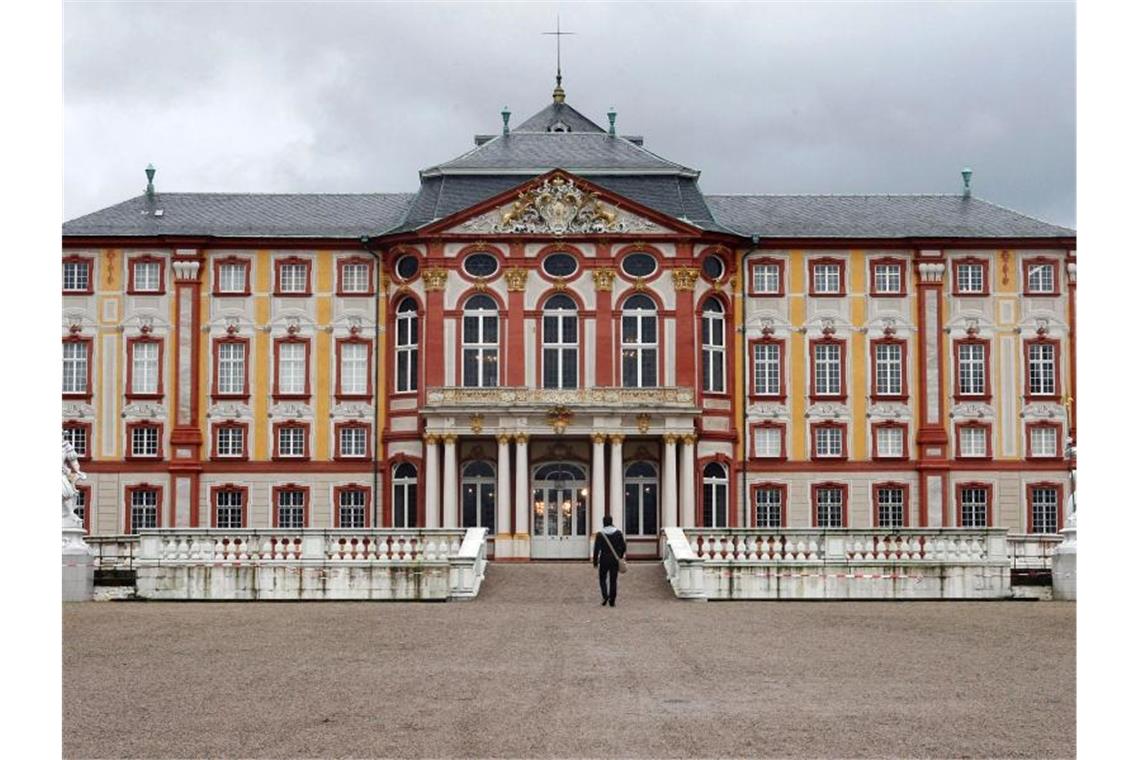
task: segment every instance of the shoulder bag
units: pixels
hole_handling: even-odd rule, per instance
[[[623,573],[627,572],[628,567],[625,559],[618,556],[616,551],[604,531],[599,531],[614,557],[617,558],[618,564],[618,569],[619,573]]]

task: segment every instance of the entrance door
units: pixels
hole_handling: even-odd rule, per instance
[[[534,471],[532,494],[532,530],[531,553],[533,558],[548,559],[580,559],[589,557],[589,536],[587,532],[588,497],[586,473],[579,465],[566,463],[539,465]]]

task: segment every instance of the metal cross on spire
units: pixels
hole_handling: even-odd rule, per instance
[[[560,103],[564,102],[565,98],[565,94],[561,86],[560,44],[561,40],[561,36],[573,35],[575,32],[562,32],[560,26],[560,14],[556,18],[556,31],[550,32],[544,32],[541,34],[556,36],[556,53],[557,57],[556,84],[553,94],[554,101]]]

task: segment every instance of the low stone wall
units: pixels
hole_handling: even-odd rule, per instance
[[[142,598],[168,600],[423,600],[473,599],[478,594],[486,569],[486,528],[465,529],[353,530],[308,529],[284,531],[195,529],[142,530],[135,559],[137,595]]]
[[[1010,563],[1006,543],[1006,529],[907,529],[898,531],[789,529],[776,532],[745,529],[712,530],[665,528],[665,566],[667,577],[678,598],[698,600],[763,599],[983,599],[1006,598],[1010,596]]]

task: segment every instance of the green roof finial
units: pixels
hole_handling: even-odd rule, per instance
[[[502,132],[503,136],[509,135],[509,121],[511,114],[508,106],[504,106],[501,113],[503,121],[503,125]]]
[[[153,180],[156,170],[152,163],[148,163],[145,172],[147,179],[146,194],[148,198],[153,198],[154,194],[154,189]]]
[[[970,184],[972,176],[972,169],[966,167],[961,170],[961,175],[963,179],[963,197],[968,199],[971,195],[971,191]]]
[[[616,121],[617,113],[612,105],[607,114],[609,121],[609,130],[608,132],[610,136],[616,136]]]

